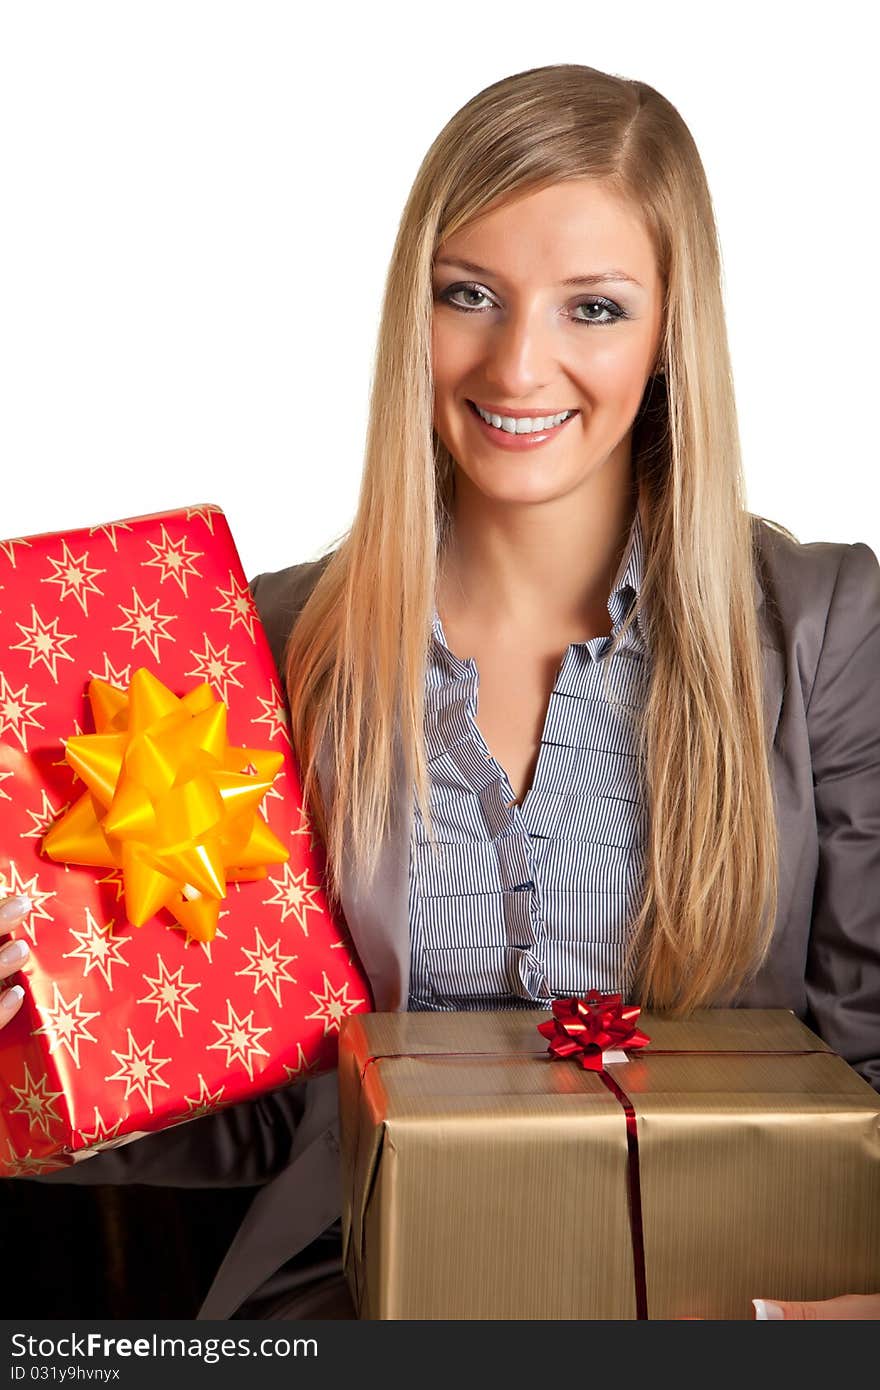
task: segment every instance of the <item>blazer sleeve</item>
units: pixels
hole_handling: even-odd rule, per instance
[[[306,1084],[289,1087],[146,1136],[118,1148],[106,1150],[51,1173],[29,1176],[26,1181],[91,1185],[139,1184],[185,1188],[258,1186],[269,1181],[282,1170],[293,1155],[307,1101]]]
[[[818,1033],[874,1087],[880,1092],[880,566],[872,549],[862,542],[845,547],[828,610],[823,642],[807,707],[807,728],[811,752],[819,852],[805,978],[806,998]]]
[[[67,1182],[88,1185],[131,1183],[178,1187],[216,1187],[261,1185],[277,1175],[325,1121],[324,1111],[332,1112],[335,1074],[326,1074],[147,1136],[120,1147],[104,1151],[52,1173],[26,1178],[42,1182]],[[264,576],[259,575],[249,583],[277,663],[283,650],[292,615],[280,595],[289,593],[288,583],[256,592]]]

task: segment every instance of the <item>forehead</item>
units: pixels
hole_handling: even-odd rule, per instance
[[[658,275],[653,244],[637,207],[594,180],[579,179],[562,182],[500,202],[473,221],[451,234],[437,249],[435,258],[459,256],[491,268],[499,277],[515,282],[559,282],[575,274],[586,275],[613,266],[628,272],[645,285]]]

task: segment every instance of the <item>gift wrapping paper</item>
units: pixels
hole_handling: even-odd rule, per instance
[[[0,1033],[0,1175],[22,1175],[51,1170],[113,1145],[334,1068],[342,1017],[371,1007],[370,989],[343,920],[333,920],[323,890],[324,851],[306,813],[279,675],[222,510],[202,504],[77,530],[0,541],[0,897],[26,892],[34,908],[8,938],[26,937],[32,952],[15,978],[26,990],[19,1013]],[[138,927],[126,918],[122,870],[55,861],[44,851],[43,836],[87,791],[65,756],[67,739],[94,733],[91,679],[109,683],[104,695],[118,702],[138,670],[146,670],[179,698],[207,683],[210,698],[225,703],[228,745],[281,755],[280,765],[258,809],[287,858],[252,869],[253,878],[226,882],[213,939],[200,940],[163,908]]]
[[[880,1095],[788,1010],[708,1009],[678,1021],[643,1012],[637,1022],[652,1041],[604,1069],[635,1111],[640,1194],[639,1233],[647,1307],[639,1307],[627,1114],[597,1072],[550,1056],[536,1024],[551,1017],[544,1011],[377,1013],[345,1021],[340,1036],[339,1068],[344,1270],[360,1318],[469,1319],[752,1319],[754,1296],[809,1300],[880,1291]]]

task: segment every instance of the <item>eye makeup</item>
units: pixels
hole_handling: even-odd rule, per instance
[[[602,296],[590,296],[579,301],[573,306],[573,310],[600,310],[608,316],[601,318],[585,318],[572,317],[572,322],[597,326],[605,326],[630,317],[617,303]],[[482,306],[464,304],[455,302],[454,296],[469,293],[485,298],[490,297],[484,287],[472,282],[457,282],[436,293],[436,299],[463,313],[481,313],[486,311]]]

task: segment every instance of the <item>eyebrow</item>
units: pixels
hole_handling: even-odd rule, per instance
[[[583,285],[595,285],[612,281],[625,282],[644,288],[635,278],[622,269],[613,268],[606,271],[568,277],[559,283],[559,287]],[[472,273],[492,279],[504,279],[495,272],[463,259],[447,257],[440,257],[435,262],[435,266],[456,266]]]

